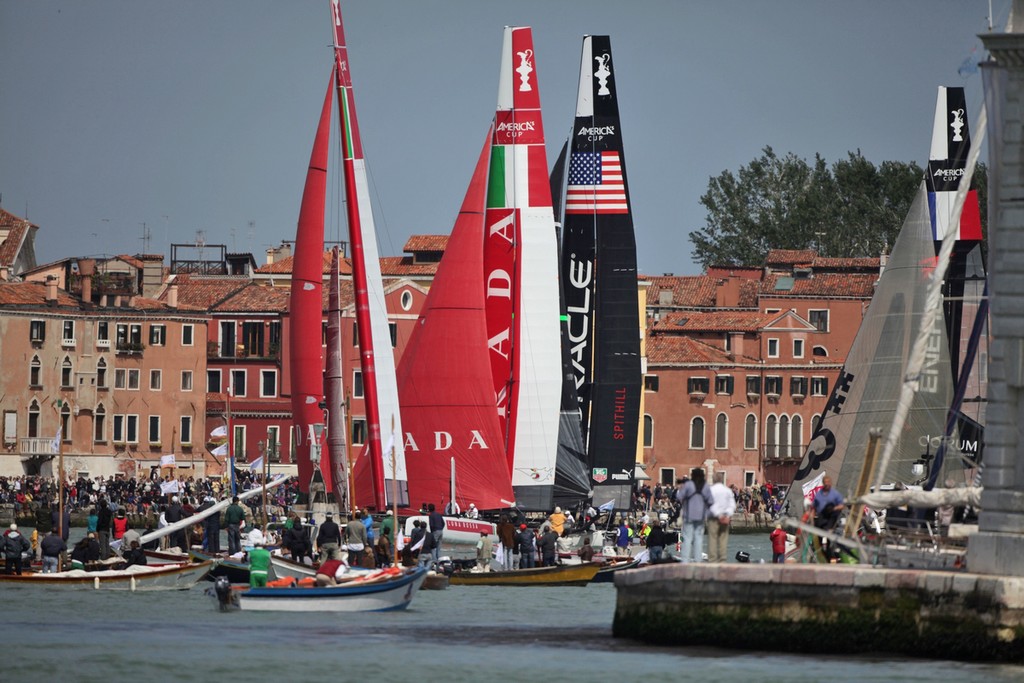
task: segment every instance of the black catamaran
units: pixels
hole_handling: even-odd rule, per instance
[[[557,166],[553,185],[566,188],[562,201],[561,275],[565,306],[563,340],[566,345],[570,374],[582,439],[575,449],[584,448],[595,504],[603,505],[613,500],[616,508],[628,509],[634,483],[642,387],[636,250],[609,36],[584,37],[575,123],[567,144],[568,168]],[[573,438],[567,432],[570,428],[564,419],[557,469],[565,475],[575,470]]]

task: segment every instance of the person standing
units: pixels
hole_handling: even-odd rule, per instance
[[[318,530],[316,542],[321,561],[328,559],[340,559],[341,532],[339,526],[333,519],[333,514],[329,512],[325,516],[325,520]],[[293,542],[297,541],[297,533],[301,531],[301,522],[297,517],[293,523],[292,536]],[[296,550],[292,549],[293,560],[300,561],[295,555]],[[357,566],[350,555],[349,565]]]
[[[616,543],[616,551],[618,555],[629,555],[629,548],[632,535],[632,531],[624,518],[623,517],[617,530]]]
[[[497,526],[496,531],[501,547],[501,557],[498,558],[501,565],[506,571],[514,569],[513,558],[516,540],[516,531],[514,526],[509,520],[508,516],[503,514]]]
[[[349,521],[345,528],[345,541],[349,556],[348,561],[349,566],[356,567],[363,566],[363,553],[367,545],[366,527],[363,522],[361,511],[357,511],[353,519]]]
[[[785,558],[787,534],[783,529],[781,523],[776,523],[774,530],[770,533],[770,538],[772,546],[773,556],[773,563],[785,563]]]
[[[239,503],[239,498],[237,495],[232,498],[232,502],[225,511],[225,523],[227,528],[228,550],[229,555],[233,555],[237,553],[241,552],[241,537],[240,526],[244,519],[245,514],[243,509]]]
[[[364,507],[362,510],[362,521],[366,529],[367,547],[372,548],[375,544],[375,535],[373,527],[374,523],[374,519],[368,508]]]
[[[99,508],[97,522],[97,541],[100,547],[100,559],[104,560],[109,558],[111,554],[109,543],[113,516],[108,504],[104,497],[99,500]]]
[[[439,561],[439,554],[445,527],[445,522],[442,515],[436,511],[435,505],[432,503],[428,505],[428,512],[429,530],[434,540],[432,548],[432,558],[435,563]]]
[[[551,526],[548,526],[546,531],[542,533],[537,542],[538,550],[541,557],[541,566],[547,567],[556,565],[556,554],[558,535]]]
[[[220,514],[211,514],[202,521],[203,535],[203,546],[206,551],[212,554],[220,554]],[[216,504],[213,496],[207,495],[204,500],[198,511],[201,512],[210,509]]]
[[[535,543],[535,535],[533,531],[528,528],[526,524],[521,524],[519,532],[516,537],[516,542],[518,547],[520,558],[519,569],[529,569],[536,567],[534,551]]]
[[[477,565],[488,571],[493,554],[493,542],[489,535],[486,531],[482,531],[476,547],[477,551]]]
[[[165,512],[165,518],[169,526],[182,520],[184,515],[179,496],[173,496],[170,504]],[[185,529],[178,529],[171,532],[169,538],[169,546],[178,548],[184,552],[188,552],[188,548],[186,544],[185,533]]]
[[[706,484],[705,474],[702,468],[694,468],[691,472],[691,477],[683,486],[677,495],[677,499],[681,506],[680,518],[683,532],[681,561],[686,562],[694,561],[699,562],[703,560],[703,548],[704,522],[712,502],[709,488]]]
[[[50,533],[45,536],[40,544],[42,556],[42,573],[51,573],[59,571],[60,559],[61,554],[67,550],[67,546],[65,542],[57,532],[57,527],[52,527]]]
[[[555,507],[553,513],[548,517],[548,521],[552,529],[553,529],[559,537],[564,530],[564,526],[567,518],[560,507]]]
[[[4,533],[0,547],[3,551],[5,559],[5,572],[8,574],[14,574],[21,575],[23,566],[23,553],[29,551],[30,547],[30,543],[26,537],[18,531],[17,524],[12,523],[9,529]]]
[[[660,561],[663,554],[666,541],[665,526],[665,522],[659,522],[652,526],[646,540],[650,560],[651,564]]]
[[[257,588],[266,587],[267,583],[267,579],[271,563],[271,557],[270,553],[264,546],[263,542],[259,541],[248,553],[250,571],[250,588]]]
[[[709,562],[727,562],[727,547],[731,521],[736,509],[735,499],[730,489],[724,484],[725,478],[725,472],[716,472],[713,476],[713,482],[710,488],[712,502],[710,506],[710,515],[708,519],[709,557]]]

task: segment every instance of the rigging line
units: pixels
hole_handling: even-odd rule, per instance
[[[925,310],[912,350],[892,425],[885,439],[884,445],[872,483],[877,489],[881,484],[895,450],[908,415],[924,363],[928,339],[941,309],[942,286],[956,239],[957,229],[962,211],[970,188],[974,170],[987,129],[987,108],[982,104],[977,121],[978,134],[972,142],[964,173],[955,196],[952,213],[956,220],[950,222],[942,241],[939,256],[928,287]]]

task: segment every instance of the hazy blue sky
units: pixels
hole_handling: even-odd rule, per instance
[[[829,163],[859,148],[869,160],[926,161],[937,85],[965,85],[972,120],[981,102],[980,76],[958,76],[958,67],[979,45],[989,14],[987,0],[806,0],[628,1],[342,0],[360,121],[374,196],[381,254],[398,254],[410,233],[449,233],[495,106],[503,25],[532,25],[550,165],[572,123],[582,35],[611,34],[641,272],[695,273],[688,233],[705,222],[700,201],[710,177],[751,161],[765,145],[809,159],[820,152]],[[40,263],[68,256],[142,252],[143,222],[152,236],[147,251],[169,254],[169,243],[193,242],[201,229],[207,241],[254,253],[262,264],[266,248],[293,239],[305,170],[331,63],[328,1],[168,0],[0,0],[0,192],[4,208],[41,226],[36,246]],[[340,200],[334,195],[328,239],[342,238]],[[995,26],[1004,25],[1010,0],[994,1]]]

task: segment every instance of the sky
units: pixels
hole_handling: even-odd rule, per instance
[[[641,274],[697,274],[688,233],[705,225],[706,211],[699,201],[711,178],[749,163],[766,147],[810,160],[818,153],[831,163],[858,149],[873,163],[892,160],[925,164],[938,85],[965,86],[971,121],[983,101],[979,74],[958,74],[964,60],[984,54],[978,34],[988,32],[988,0],[864,0],[857,2],[806,0],[630,0],[516,0],[341,0],[381,255],[399,255],[409,235],[450,233],[496,105],[503,26],[532,26],[550,167],[572,125],[583,34],[611,35]],[[176,0],[0,0],[0,206],[39,225],[36,248],[39,264],[69,257],[148,252],[170,255],[170,244],[225,244],[229,251],[252,252],[261,265],[267,249],[294,238],[303,182],[332,60],[329,0]],[[345,240],[340,171],[329,187],[327,240]],[[1005,26],[1011,0],[993,0],[993,25]]]

